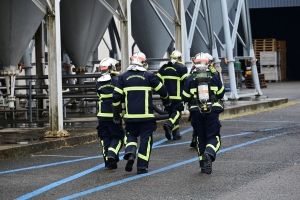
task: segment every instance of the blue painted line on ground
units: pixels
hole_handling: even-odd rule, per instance
[[[274,121],[276,120],[272,121],[267,121],[253,120],[221,120],[223,123],[223,121],[226,122],[224,121],[229,122],[247,122],[262,123],[279,123],[277,122],[286,123],[291,123],[291,121],[279,121],[281,120]]]
[[[93,159],[101,158],[104,156],[102,155],[98,156],[97,156],[82,158],[73,160],[58,162],[41,165],[34,166],[22,168],[11,170],[4,171],[0,172],[0,175],[3,174],[18,172],[27,170],[40,169],[38,168],[50,167],[58,165],[67,164],[69,163],[83,161]],[[153,147],[169,140],[166,139],[163,139],[157,142],[153,143]],[[181,131],[181,134],[184,134],[192,130],[192,128],[188,128],[188,129]],[[121,152],[118,153],[120,154],[124,154],[125,152],[123,151]]]
[[[254,134],[256,132],[243,132],[241,133],[235,134],[223,136],[221,136],[221,139],[227,138],[234,137],[242,136],[250,134]],[[169,144],[161,145],[154,147],[156,148],[160,148],[164,147],[175,146],[185,144],[190,143],[190,141],[186,142],[180,142]],[[269,130],[267,131],[274,130],[278,130],[282,128],[274,128],[272,129],[268,129],[257,131],[259,132],[263,132]]]
[[[131,181],[155,174],[174,168],[193,162],[198,161],[198,157],[196,157],[185,161],[174,164],[166,167],[151,171],[146,174],[137,175],[107,184],[91,189],[85,191],[61,198],[58,200],[67,200],[72,199],[90,194],[96,192],[118,185]],[[270,136],[250,141],[236,145],[223,149],[218,152],[218,154],[221,153],[242,147],[269,139],[281,136],[287,134],[287,131],[283,133],[277,134]]]
[[[240,136],[242,136],[255,133],[256,132],[244,132],[236,134],[235,134],[223,136],[221,136],[221,139],[226,138]]]
[[[100,169],[104,167],[104,163],[100,165],[95,167],[88,170],[82,171],[84,172],[79,173],[67,178],[57,182],[55,182],[44,187],[27,194],[22,196],[23,197],[27,196],[30,198],[35,196],[44,192],[60,185],[76,179],[81,177],[96,170]],[[153,144],[153,148],[157,148],[157,144],[158,145],[166,141],[167,141],[167,139],[163,139]],[[193,128],[192,127],[180,132],[182,133],[180,134],[184,134],[188,132],[193,130]],[[249,134],[252,132],[244,132],[246,133],[236,134],[235,135],[239,136],[244,134]],[[274,130],[278,128],[273,128],[275,129],[267,129],[270,130]],[[24,199],[28,199],[27,197],[25,198],[21,198]],[[177,145],[181,143],[176,143]],[[119,159],[122,160],[122,159],[123,158]],[[169,144],[172,145],[174,144]],[[95,170],[90,170],[93,169]],[[232,136],[234,136],[233,134]]]
[[[179,142],[168,144],[156,146],[155,149],[158,148],[168,147],[172,146],[176,146],[184,144],[190,143],[190,141],[186,142]]]
[[[89,169],[81,172],[69,177],[56,182],[50,184],[46,186],[32,192],[24,195],[20,197],[16,198],[16,200],[23,200],[31,198],[46,191],[50,190],[58,186],[76,179],[99,169],[104,167],[104,162],[103,164],[100,164],[100,165]]]
[[[262,130],[259,130],[259,132],[263,132],[272,131],[280,130],[288,127],[276,127],[274,128],[270,128]]]
[[[221,153],[231,150],[241,147],[249,145],[255,143],[260,142],[265,140],[270,139],[281,136],[287,134],[288,134],[288,132],[285,132],[281,133],[273,135],[267,137],[261,138],[254,140],[253,140],[243,143],[236,145],[223,149],[222,148],[219,152],[218,150],[218,154]]]
[[[100,156],[96,156],[78,159],[66,161],[52,163],[41,165],[33,166],[29,167],[10,170],[0,172],[0,176],[2,174],[13,173],[27,170],[40,169],[38,168],[50,167],[58,165],[67,164],[74,162],[78,162],[93,159],[100,158],[104,157],[102,155]],[[163,139],[159,141],[154,143],[152,147],[159,148],[166,146],[174,146],[176,145],[189,143],[190,142],[178,143],[173,143],[168,145],[164,145],[156,146],[169,140],[165,139]],[[221,137],[224,138],[240,136],[253,133],[255,132],[245,132],[243,133],[235,134],[224,136]],[[279,130],[285,128],[289,128],[287,127],[276,127],[278,128],[274,128],[261,130],[258,132],[263,132],[275,130]],[[193,130],[193,128],[189,128],[180,132],[182,133],[180,134],[184,134],[188,132]],[[124,150],[123,152],[119,152],[120,155],[124,154]]]
[[[50,184],[39,189],[24,195],[16,199],[17,200],[23,200],[31,198],[40,194],[53,188],[58,186],[76,179],[88,174],[92,172],[100,169],[104,167],[104,163],[100,165],[87,170],[81,172],[64,179],[61,180]],[[155,146],[167,141],[167,139],[163,139],[159,141],[154,143],[153,146],[155,149]],[[192,128],[190,128],[180,132],[182,133],[180,134],[184,134],[192,130]],[[120,158],[120,160],[123,160],[123,158]]]
[[[46,164],[35,166],[28,167],[24,168],[22,168],[11,170],[4,171],[0,172],[0,176],[2,174],[12,173],[22,171],[36,169],[47,167],[50,167],[58,165],[66,164],[76,162],[89,160],[104,157],[102,156],[92,156],[94,157],[90,157],[78,159],[66,161],[52,163]]]

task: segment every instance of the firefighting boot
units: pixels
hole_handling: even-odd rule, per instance
[[[141,174],[149,172],[148,171],[148,169],[146,168],[137,168],[137,174]]]
[[[202,159],[204,162],[205,173],[207,174],[211,174],[212,172],[212,158],[209,154],[205,153],[202,155]]]
[[[105,161],[105,168],[109,170],[111,170],[112,169],[108,161]]]
[[[108,157],[108,162],[111,169],[117,169],[117,163],[114,157]]]
[[[165,129],[165,137],[169,140],[171,140],[172,128],[168,123],[165,123],[163,126],[164,131]]]
[[[127,163],[125,167],[125,171],[130,172],[132,171],[133,163],[134,165],[135,155],[134,154],[130,154],[128,157],[128,159]]]
[[[201,173],[206,173],[206,171],[204,167],[204,161],[202,160],[203,161],[199,161],[200,168],[201,172],[200,170]]]
[[[173,140],[179,140],[183,137],[180,135],[179,129],[176,129],[176,130],[172,132],[173,138]]]

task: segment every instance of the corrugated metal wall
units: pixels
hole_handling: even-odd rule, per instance
[[[250,9],[253,8],[263,8],[286,7],[300,6],[300,0],[248,0],[248,4]]]

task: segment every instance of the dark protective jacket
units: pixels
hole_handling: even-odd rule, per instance
[[[157,75],[161,81],[167,88],[170,98],[173,101],[181,101],[181,95],[183,87],[184,81],[186,79],[189,74],[187,73],[187,69],[188,68],[183,65],[176,62],[177,63],[168,62],[168,63],[163,65],[158,71]]]
[[[99,82],[96,83],[96,86],[97,94],[99,98],[98,107],[98,111],[99,109],[97,116],[99,120],[104,121],[112,121],[113,116],[112,105],[112,100],[114,88],[117,84],[118,77],[114,76],[112,76],[112,79],[107,81]]]
[[[214,73],[213,72],[210,81],[210,89],[212,93],[214,101],[213,105],[212,106],[212,111],[219,112],[223,112],[224,110],[223,106],[221,105],[219,99],[220,101],[223,97],[225,93],[225,89],[223,84],[219,76],[218,72]],[[190,75],[186,80],[184,84],[184,86],[182,94],[182,100],[185,102],[189,102],[190,104],[190,111],[199,111],[198,107],[195,103],[198,97],[197,94],[197,81],[194,80],[194,76]]]
[[[160,95],[162,99],[167,99],[169,96],[166,88],[159,80],[155,75],[146,71],[136,71],[130,70],[119,76],[118,83],[114,90],[113,95],[113,106],[120,106],[122,100],[124,97],[125,105],[125,113],[123,117],[125,122],[131,122],[148,121],[154,119],[153,107],[152,92],[152,88]]]

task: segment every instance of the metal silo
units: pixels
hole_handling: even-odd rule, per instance
[[[212,45],[210,39],[209,26],[206,22],[208,16],[206,16],[198,15],[197,24],[197,26],[201,32],[202,36],[196,29],[194,35],[193,42],[191,48],[191,56],[193,56],[198,53],[201,52],[207,52],[212,53],[212,48],[211,50]],[[207,11],[210,13],[211,27],[214,33],[219,36],[220,34],[223,35],[221,31],[223,26],[221,8],[220,0],[209,0],[207,5],[209,10]],[[235,0],[226,0],[227,2],[228,10],[230,10],[234,4]],[[205,13],[205,9],[204,4],[205,6],[204,1],[202,1],[200,9],[202,13]],[[191,3],[189,8],[188,9],[191,13],[195,6]],[[187,17],[187,24],[191,24],[191,19]]]
[[[163,58],[164,55],[171,43],[174,39],[174,24],[170,21],[152,4],[148,1],[144,0],[132,0],[131,6],[132,14],[131,12],[132,28],[132,36],[136,43],[139,49],[144,52],[147,58]],[[155,1],[174,19],[174,12],[173,7],[170,1],[162,0]],[[153,62],[149,61],[149,65],[151,69],[158,69],[159,67],[160,61]],[[190,2],[189,0],[184,2],[185,10]]]
[[[9,107],[13,108],[15,99],[14,95],[15,81],[15,76],[19,74],[19,71],[17,66],[36,31],[43,18],[45,14],[39,9],[37,5],[30,0],[1,0],[0,13],[0,66],[1,74],[5,76],[6,85],[8,94]],[[45,5],[45,0],[39,1]]]
[[[107,10],[98,0],[62,0],[60,4],[61,14],[61,38],[62,46],[66,51],[72,62],[77,70],[76,72],[83,71],[79,68],[85,68],[86,65],[93,52],[96,48],[103,36],[112,17],[112,13]],[[115,0],[108,1],[112,8],[117,9],[119,1]]]

